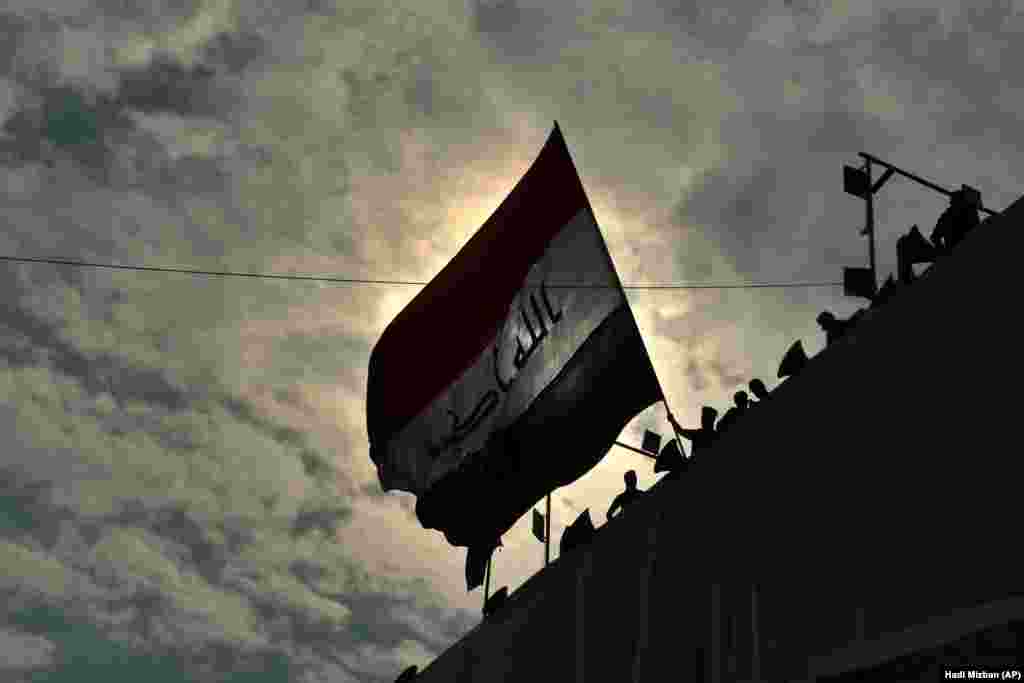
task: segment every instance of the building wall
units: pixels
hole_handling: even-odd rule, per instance
[[[1018,524],[1019,395],[1022,391],[1021,334],[1013,332],[1020,311],[1018,275],[1024,225],[1023,199],[995,219],[988,220],[951,255],[840,341],[812,359],[803,373],[784,382],[681,479],[656,483],[646,500],[601,530],[589,546],[560,559],[513,594],[504,609],[445,653],[421,674],[421,681],[594,681],[660,681],[667,670],[678,671],[680,681],[796,680],[841,673],[846,661],[832,655],[872,642],[871,657],[883,661],[904,630],[1024,592],[1024,580],[1010,560]]]
[[[1014,680],[1002,677],[1004,672],[1020,672],[1021,653],[1024,649],[1024,621],[1016,620],[976,631],[935,647],[926,647],[894,658],[878,665],[852,669],[836,675],[820,678],[820,683],[851,683],[855,681],[928,681],[957,680],[991,680],[991,674],[999,674],[998,680]],[[986,679],[978,677],[979,673],[990,674]]]

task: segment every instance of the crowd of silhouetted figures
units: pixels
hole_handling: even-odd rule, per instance
[[[911,286],[917,278],[913,265],[934,263],[949,253],[979,224],[980,199],[966,188],[950,193],[950,204],[940,217],[929,240],[925,239],[916,225],[897,240],[897,260],[898,280],[889,277],[877,292],[870,288],[870,309],[876,309],[890,301],[901,289]],[[744,415],[770,399],[770,393],[763,380],[755,378],[748,383],[749,393],[740,390],[733,395],[734,402],[719,419],[719,411],[709,406],[702,407],[699,427],[685,429],[670,412],[668,417],[676,434],[689,442],[691,454],[687,458],[675,439],[669,441],[656,458],[654,472],[667,472],[670,478],[678,477],[696,462],[727,432],[734,429]],[[867,309],[860,309],[847,319],[840,319],[827,310],[815,319],[826,335],[826,347],[843,338],[867,313]],[[561,553],[589,541],[595,531],[587,509],[564,532],[560,546]],[[645,492],[637,488],[636,471],[630,470],[624,474],[625,490],[615,497],[606,515],[609,521],[619,512],[642,498]],[[780,364],[778,374],[779,379],[797,375],[809,361],[798,340],[787,351]]]
[[[973,230],[980,225],[980,196],[966,188],[951,192],[950,204],[940,216],[929,240],[924,237],[916,224],[897,240],[897,278],[889,276],[877,292],[870,291],[865,294],[870,300],[869,309],[876,309],[886,304],[903,289],[912,285],[917,278],[914,269],[915,265],[934,263],[950,253]],[[826,334],[826,343],[831,344],[841,338],[864,317],[868,310],[861,308],[848,319],[842,320],[827,311],[820,314],[816,320]],[[792,364],[780,367],[779,377],[794,375],[802,366],[798,357]]]
[[[860,309],[847,319],[840,319],[827,310],[815,319],[826,335],[826,347],[843,338],[872,309],[876,309],[890,301],[900,290],[912,285],[917,278],[913,266],[934,263],[946,255],[974,229],[980,225],[978,197],[964,188],[950,193],[950,204],[940,217],[929,239],[925,239],[916,225],[897,240],[897,279],[890,276],[876,292],[871,289],[869,307]],[[691,453],[686,458],[675,439],[669,441],[655,460],[654,472],[667,472],[670,478],[678,477],[700,459],[722,435],[734,428],[744,415],[770,399],[770,393],[763,381],[757,378],[750,380],[748,387],[755,400],[744,390],[734,393],[734,402],[719,419],[719,411],[709,406],[702,407],[699,428],[683,428],[671,413],[667,416],[677,435],[689,442]],[[559,546],[560,556],[576,547],[588,544],[596,532],[588,508],[563,533]],[[637,475],[633,469],[624,474],[625,490],[615,497],[606,515],[608,521],[644,497],[645,491],[637,488]],[[798,340],[787,350],[778,369],[779,379],[794,376],[802,370],[809,360]],[[499,609],[508,598],[506,586],[487,599],[483,612],[487,618]],[[412,666],[402,672],[395,683],[405,683],[416,678],[418,667]]]

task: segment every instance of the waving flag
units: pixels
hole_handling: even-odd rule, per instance
[[[451,545],[488,548],[545,494],[582,476],[603,457],[630,419],[663,396],[610,257],[557,123],[535,162],[494,213],[460,251],[389,325],[371,353],[367,397],[367,416],[371,454],[384,490],[399,489],[417,494],[416,514],[424,527],[442,530]],[[467,576],[480,576],[475,567]]]

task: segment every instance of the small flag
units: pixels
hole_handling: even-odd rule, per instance
[[[676,441],[673,440],[667,444],[658,457],[655,464],[654,470],[655,474],[664,471],[675,472],[684,470],[688,464],[688,460],[685,459]]]
[[[544,528],[544,516],[535,509],[533,510],[532,527],[533,536],[534,535],[540,543],[545,541]]]
[[[508,598],[508,586],[503,586],[487,599],[483,609],[483,613],[484,617],[488,617],[502,607]]]
[[[780,364],[777,376],[781,378],[794,376],[800,372],[809,361],[802,346],[801,340],[797,340],[787,351]]]
[[[865,199],[870,196],[871,192],[870,178],[865,170],[845,165],[843,166],[843,180],[845,192],[854,196]]]
[[[653,432],[649,430],[645,430],[641,448],[649,453],[655,458],[659,452],[661,441],[661,436],[657,433]]]
[[[871,268],[857,267],[847,267],[843,269],[843,281],[844,295],[872,299],[876,294],[876,286],[874,273]]]
[[[570,551],[575,547],[586,544],[593,536],[597,532],[592,522],[588,508],[583,511],[571,525],[564,530],[561,538],[559,550],[560,556]]]

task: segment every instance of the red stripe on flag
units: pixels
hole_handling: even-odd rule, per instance
[[[533,264],[541,257],[552,238],[587,204],[585,194],[557,124],[534,163],[498,208],[450,262],[387,327],[370,356],[367,398],[368,425],[371,442],[382,443],[403,427],[465,371],[490,344]]]

